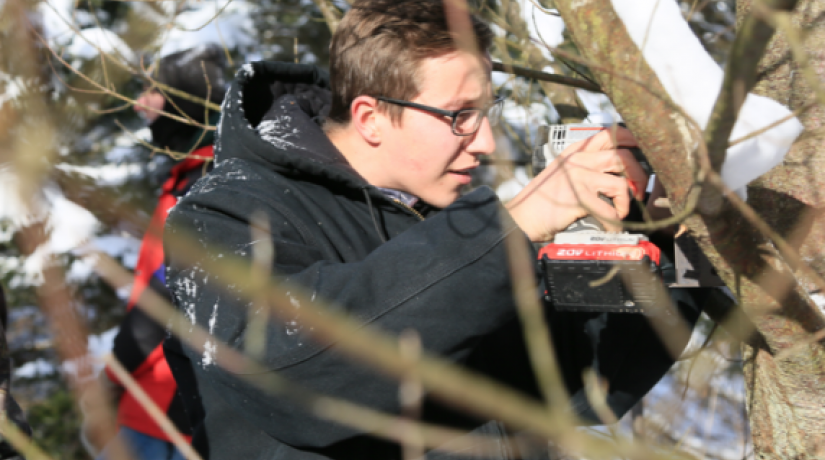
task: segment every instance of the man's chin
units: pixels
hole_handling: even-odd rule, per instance
[[[462,194],[458,191],[450,193],[446,193],[435,196],[431,196],[427,198],[422,197],[423,201],[437,208],[446,208],[458,199]]]

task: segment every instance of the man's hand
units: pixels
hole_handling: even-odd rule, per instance
[[[629,130],[617,126],[616,130],[608,129],[594,136],[571,145],[543,171],[526,186],[507,206],[511,216],[533,242],[543,242],[552,240],[553,236],[577,220],[588,215],[593,215],[610,231],[620,231],[621,225],[618,221],[628,214],[630,203],[629,188],[638,200],[643,199],[648,178],[628,149],[619,147],[637,147],[637,142]],[[603,195],[613,200],[613,207],[599,196]]]

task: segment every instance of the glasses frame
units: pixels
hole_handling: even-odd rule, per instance
[[[451,127],[453,134],[460,137],[464,137],[472,135],[476,133],[482,124],[483,118],[487,117],[491,109],[497,105],[502,105],[506,97],[498,95],[486,108],[467,108],[456,110],[447,110],[408,101],[378,96],[374,99],[381,101],[404,107],[414,108],[446,117],[451,119]],[[481,116],[474,130],[468,133],[458,133],[456,127],[456,122],[459,115],[468,111],[481,111]],[[491,125],[496,123],[491,121]]]

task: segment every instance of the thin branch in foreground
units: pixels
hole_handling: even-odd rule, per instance
[[[250,226],[252,246],[252,260],[253,268],[250,274],[252,278],[253,290],[258,293],[250,304],[247,314],[247,331],[244,338],[244,344],[247,354],[254,360],[262,360],[266,355],[266,336],[270,321],[268,299],[265,293],[267,282],[272,276],[271,268],[275,257],[274,247],[271,238],[270,226],[265,214],[256,212],[252,216],[250,220]]]
[[[524,237],[520,232],[513,232],[508,234],[505,240],[513,285],[513,296],[524,332],[529,358],[541,390],[549,416],[556,418],[563,424],[575,424],[570,418],[569,395],[562,379],[553,345],[540,299],[536,296],[537,290],[534,273],[534,263],[530,260]]]
[[[4,416],[0,418],[0,432],[5,441],[8,441],[22,457],[28,460],[54,460],[41,449],[22,431],[12,422]]]
[[[811,279],[820,290],[825,290],[825,280],[805,262],[797,252],[775,231],[758,215],[754,209],[726,187],[718,173],[711,173],[708,178],[710,184],[719,189],[739,211],[743,217],[759,231],[765,237],[772,241],[779,253],[792,270],[800,270],[803,275]]]
[[[184,456],[188,460],[202,460],[201,458],[186,439],[180,433],[168,417],[157,405],[139,384],[135,381],[133,377],[113,355],[109,354],[104,360],[109,369],[111,369],[119,380],[130,394],[136,399],[144,410],[148,413],[151,418],[161,429]]]
[[[334,33],[337,28],[342,16],[339,10],[328,0],[313,0],[313,1],[321,12],[324,19],[329,28],[331,33]]]
[[[399,387],[399,398],[403,417],[399,417],[400,429],[408,431],[407,437],[411,442],[403,446],[403,460],[415,460],[425,457],[425,447],[420,430],[414,423],[408,423],[409,420],[419,420],[422,414],[422,405],[425,393],[419,378],[414,371],[414,366],[411,366],[411,371],[406,379],[401,381]],[[399,337],[399,350],[402,357],[414,363],[420,359],[422,347],[420,337],[416,330],[404,330]]]
[[[786,116],[762,128],[756,130],[748,134],[729,142],[728,146],[731,147],[735,145],[746,141],[756,137],[790,120],[799,116],[808,110],[816,106],[816,102],[809,102]],[[801,138],[806,135],[804,133],[799,137]]]
[[[168,148],[161,148],[151,144],[143,139],[138,138],[135,134],[123,125],[119,120],[114,120],[115,124],[128,136],[133,140],[149,150],[152,154],[159,153],[164,154],[176,160],[190,158],[202,160],[207,163],[214,161],[214,158],[200,155],[195,155],[191,152],[194,152],[196,144],[191,148],[189,152],[182,152],[174,151]]]

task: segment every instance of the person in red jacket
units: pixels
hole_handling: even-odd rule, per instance
[[[189,154],[184,159],[176,162],[165,176],[158,204],[143,239],[135,272],[135,280],[127,306],[126,316],[114,341],[113,354],[158,406],[164,410],[179,431],[188,439],[191,434],[191,428],[170,369],[164,355],[162,344],[167,334],[164,325],[158,324],[135,305],[144,289],[152,289],[166,298],[170,298],[165,282],[164,256],[161,238],[168,211],[210,167],[213,154],[213,131],[204,127],[216,125],[221,113],[206,108],[202,102],[191,101],[165,91],[164,85],[220,105],[224,96],[226,63],[223,49],[216,45],[204,45],[166,56],[158,61],[153,80],[162,84],[149,86],[138,99],[134,107],[150,124],[153,144],[160,149]],[[152,418],[133,395],[122,390],[122,386],[113,372],[107,368],[102,375],[104,385],[115,389],[114,394],[120,395],[117,408],[118,436],[125,440],[136,460],[162,460],[183,459],[182,455],[170,441],[169,437]],[[163,112],[186,118],[194,122],[190,124],[165,116]],[[105,448],[98,459],[107,459]]]

